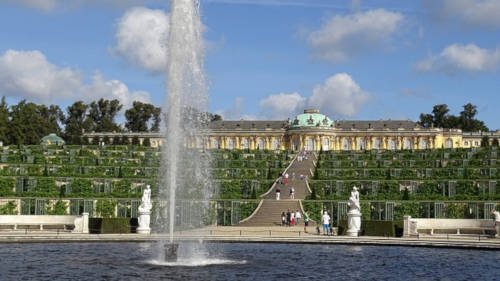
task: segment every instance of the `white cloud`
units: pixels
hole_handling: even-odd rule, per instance
[[[280,93],[278,94],[270,95],[270,96],[260,101],[259,104],[261,111],[261,115],[265,116],[272,119],[278,119],[285,120],[288,118],[301,111],[307,103],[307,99],[296,93],[286,94],[288,93]]]
[[[362,105],[366,103],[370,99],[371,95],[367,92],[363,91],[357,83],[346,73],[340,73],[332,76],[327,79],[324,84],[315,86],[313,90],[313,95],[309,98],[308,105],[319,109],[326,114],[348,116],[352,116],[356,114]]]
[[[90,101],[97,100],[101,98],[110,99],[118,99],[124,105],[124,109],[131,107],[134,101],[139,101],[149,103],[150,99],[149,93],[144,91],[130,91],[126,85],[122,82],[118,80],[105,80],[100,73],[96,73],[92,78],[92,83],[88,85],[83,85],[81,91],[82,95],[81,99],[86,101]]]
[[[12,2],[16,2],[23,5],[37,9],[47,12],[49,12],[55,9],[58,3],[58,0],[17,0],[15,1],[10,1]]]
[[[130,9],[122,16],[118,22],[115,36],[117,44],[113,49],[114,53],[119,55],[126,59],[129,63],[147,70],[151,72],[157,73],[165,71],[167,63],[166,51],[169,26],[169,17],[163,10],[154,10],[142,7],[135,7]]]
[[[69,68],[61,68],[51,63],[46,59],[45,55],[38,51],[27,51],[7,50],[0,58],[0,86],[1,92],[7,96],[20,96],[24,98],[40,102],[51,102],[57,100],[66,100],[70,98],[75,94],[74,90],[79,88],[81,84],[81,75],[76,71]]]
[[[432,71],[439,71],[451,74],[462,71],[471,72],[494,71],[498,66],[500,62],[500,49],[498,48],[490,50],[481,48],[474,44],[469,44],[465,45],[461,44],[453,44],[446,47],[439,55],[430,57],[417,63],[414,67],[419,71],[425,72]]]
[[[130,106],[134,100],[149,101],[149,93],[142,91],[131,92],[123,82],[116,80],[105,80],[99,72],[92,77],[92,81],[89,85],[82,82],[82,76],[79,71],[66,67],[59,67],[47,60],[44,54],[39,51],[27,51],[9,50],[0,56],[0,92],[5,95],[42,103],[55,103],[63,101],[73,101],[79,99],[89,101],[101,98],[112,99],[119,99],[125,107]]]
[[[344,16],[337,15],[326,21],[320,29],[309,33],[307,40],[313,51],[313,58],[330,62],[338,62],[345,61],[356,55],[363,53],[381,45],[389,41],[393,33],[397,30],[404,18],[402,14],[388,11],[381,9],[377,9]]]
[[[497,28],[500,27],[500,17],[498,16],[500,13],[500,1],[496,0],[425,0],[425,6],[429,11],[432,14],[439,20],[457,22],[461,24],[472,26],[493,27]]]
[[[292,94],[283,93],[275,94],[261,100],[259,104],[260,108],[260,116],[267,118],[284,120],[290,118],[299,113],[304,109],[308,107],[319,109],[323,113],[332,116],[352,116],[356,114],[362,106],[371,98],[371,94],[362,90],[348,74],[340,73],[332,76],[327,79],[324,84],[317,85],[313,88],[313,92],[312,96],[308,98],[302,96],[298,93],[290,93]]]
[[[63,8],[72,8],[90,4],[93,5],[109,6],[122,7],[129,7],[135,5],[141,5],[149,3],[160,3],[163,1],[157,0],[6,0],[6,1],[32,8],[46,12],[51,12],[57,9]]]

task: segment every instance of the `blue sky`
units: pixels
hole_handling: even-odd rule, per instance
[[[419,113],[431,111],[433,104],[447,103],[454,114],[459,114],[462,105],[470,102],[478,106],[479,119],[485,120],[490,129],[500,128],[500,121],[497,117],[500,55],[500,1],[490,0],[379,1],[283,0],[202,0],[202,20],[206,28],[205,36],[207,49],[205,66],[210,87],[210,111],[220,113],[227,119],[287,119],[305,108],[316,107],[334,119],[418,119]],[[149,101],[157,105],[164,104],[164,49],[169,47],[161,42],[168,32],[168,1],[114,0],[27,0],[13,1],[0,1],[0,95],[6,95],[11,104],[23,98],[37,102],[66,105],[80,99],[88,101],[100,98],[118,98],[128,106],[134,100]]]

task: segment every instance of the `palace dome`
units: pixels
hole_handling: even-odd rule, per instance
[[[290,120],[290,126],[293,127],[328,127],[332,126],[333,122],[332,120],[325,115],[319,113],[319,110],[315,109],[308,109],[303,111],[305,112],[302,114],[297,115],[294,119]]]

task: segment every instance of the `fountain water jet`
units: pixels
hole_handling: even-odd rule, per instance
[[[165,253],[165,259],[172,261],[176,258],[177,247],[174,243],[174,232],[176,221],[176,203],[179,196],[184,200],[200,199],[201,200],[210,198],[211,183],[208,173],[209,158],[194,151],[189,142],[198,134],[207,121],[207,92],[203,67],[203,52],[202,25],[200,20],[199,1],[195,0],[171,0],[170,29],[168,40],[168,49],[167,56],[168,60],[166,81],[167,113],[164,151],[162,159],[162,166],[166,168],[163,172],[164,176],[160,183],[159,196],[160,201],[168,201],[168,217],[159,222],[159,228],[165,231],[167,227],[163,220],[168,220],[169,240],[162,242]],[[192,217],[201,220],[201,214],[197,214]]]

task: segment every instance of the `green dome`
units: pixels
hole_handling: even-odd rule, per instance
[[[47,145],[64,145],[65,141],[60,137],[53,133],[46,136],[41,139],[41,143]]]
[[[307,110],[304,110],[304,113],[302,114],[297,115],[294,119],[290,121],[290,126],[293,127],[328,127],[332,126],[333,122],[331,119],[330,119],[325,115],[319,113],[319,110],[315,109],[311,109]]]

